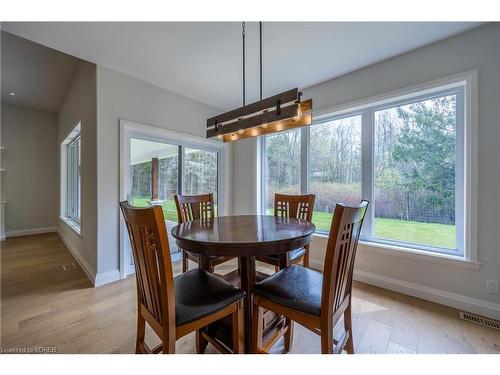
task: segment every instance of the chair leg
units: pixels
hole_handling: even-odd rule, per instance
[[[291,350],[293,342],[293,334],[294,324],[292,320],[288,318],[286,318],[286,323],[285,323],[288,328],[284,335],[284,347],[287,353]]]
[[[163,341],[162,352],[164,354],[175,354],[175,340],[167,340],[167,342]]]
[[[262,346],[263,326],[263,315],[262,308],[255,303],[254,302],[253,309],[252,326],[251,333],[252,337],[251,338],[252,347],[251,349],[251,353],[258,354]]]
[[[303,256],[303,266],[307,268],[309,268],[309,248],[306,248],[305,254]]]
[[[141,316],[139,312],[138,311],[137,326],[136,349],[135,350],[136,354],[144,354],[145,352],[144,348],[145,330],[145,319]]]
[[[188,264],[189,260],[186,252],[183,249],[182,254],[182,262],[183,268],[182,266],[183,273],[187,272],[188,270]]]
[[[351,307],[350,303],[349,305],[344,312],[344,327],[349,336],[345,347],[347,353],[350,354],[354,354],[354,347],[353,343],[352,326]]]
[[[208,341],[202,336],[201,331],[202,330],[197,330],[196,333],[196,352],[197,354],[201,354],[205,353],[206,348],[208,344]]]
[[[333,328],[331,325],[327,325],[327,327],[321,327],[321,353],[324,354],[333,354],[333,348],[334,344],[333,339]]]
[[[232,313],[232,324],[233,330],[232,334],[233,348],[233,354],[244,354],[244,335],[243,316],[243,312],[242,301],[237,303],[235,312]]]

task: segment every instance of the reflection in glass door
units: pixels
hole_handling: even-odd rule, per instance
[[[218,185],[218,154],[216,151],[208,150],[203,150],[191,148],[184,148],[183,190],[182,188],[183,194],[190,195],[194,195],[208,193],[213,193],[215,208],[215,213],[217,209]]]
[[[137,207],[147,207],[154,204],[162,206],[168,230],[171,253],[176,254],[180,251],[177,247],[174,240],[170,234],[170,229],[177,224],[177,215],[173,196],[177,193],[179,187],[178,174],[180,162],[180,146],[161,142],[132,138],[130,140],[130,173],[131,185],[130,200],[131,204]]]

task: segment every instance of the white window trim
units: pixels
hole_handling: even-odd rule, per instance
[[[187,134],[123,119],[120,119],[120,201],[129,200],[128,192],[131,191],[129,166],[130,162],[130,138],[136,138],[153,141],[175,144],[181,144],[185,147],[219,152],[218,165],[219,170],[218,177],[218,211],[221,216],[228,215],[232,212],[232,200],[230,195],[231,191],[229,183],[230,172],[229,144],[220,141]],[[124,243],[129,241],[128,235],[120,212],[120,272],[121,278],[126,277],[130,272],[128,268],[130,254],[126,254]]]
[[[477,73],[477,69],[463,73],[397,90],[368,98],[325,108],[314,112],[314,122],[321,122],[357,114],[367,116],[367,108],[372,114],[374,107],[380,108],[385,105],[414,98],[417,93],[421,96],[459,87],[464,85],[464,111],[465,123],[463,127],[464,154],[463,159],[463,202],[463,248],[464,253],[460,255],[433,252],[425,249],[373,241],[360,241],[360,248],[385,254],[398,255],[450,265],[473,270],[478,270],[481,264],[478,259],[477,248]],[[370,158],[372,163],[373,129],[362,129],[370,132],[369,137],[363,137],[362,152],[362,158]],[[265,179],[262,175],[260,183],[261,193],[260,211],[265,213],[264,190]],[[371,171],[362,170],[363,188],[369,183],[373,185]],[[264,172],[265,143],[262,139],[260,145],[260,170]],[[307,164],[309,156],[301,152],[301,165]],[[309,134],[309,128],[302,128],[302,139],[305,133]],[[315,234],[319,238],[326,236],[323,234]],[[365,141],[370,137],[370,143]],[[367,165],[364,159],[362,165]],[[364,190],[362,196],[367,196]],[[371,221],[371,216],[365,219]],[[307,146],[306,151],[311,149]]]
[[[437,253],[401,246],[392,245],[360,240],[359,242],[358,251],[362,253],[372,254],[375,253],[383,255],[400,257],[413,260],[442,265],[463,269],[476,271],[480,269],[481,263],[477,261],[468,260],[463,257],[450,255],[441,253]],[[313,238],[325,242],[329,239],[327,234],[313,233]]]
[[[60,214],[59,218],[67,225],[79,235],[81,236],[82,208],[81,201],[80,204],[80,221],[75,220],[67,215],[67,166],[67,145],[71,143],[76,137],[81,137],[81,121],[78,121],[73,128],[61,143],[60,148]],[[82,187],[83,176],[80,176],[80,183]]]

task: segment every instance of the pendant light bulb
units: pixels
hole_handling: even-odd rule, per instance
[[[223,138],[223,136],[219,134],[218,136],[217,134],[217,139],[222,140]]]
[[[293,117],[294,121],[299,121],[302,117],[302,111],[300,106],[299,104],[297,111],[297,115]]]
[[[267,129],[268,127],[268,123],[263,123],[261,126],[262,128]]]
[[[238,132],[239,135],[241,135],[245,132],[244,131],[243,129],[239,129]]]

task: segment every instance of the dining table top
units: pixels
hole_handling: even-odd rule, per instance
[[[179,245],[188,245],[189,250],[202,253],[206,251],[214,255],[233,255],[236,250],[240,249],[241,256],[255,255],[249,249],[258,247],[260,251],[256,255],[276,252],[293,250],[293,246],[303,246],[301,242],[309,242],[311,236],[316,229],[314,223],[301,219],[271,216],[265,215],[238,215],[234,216],[222,216],[209,219],[202,219],[179,224],[172,228],[171,233]]]

